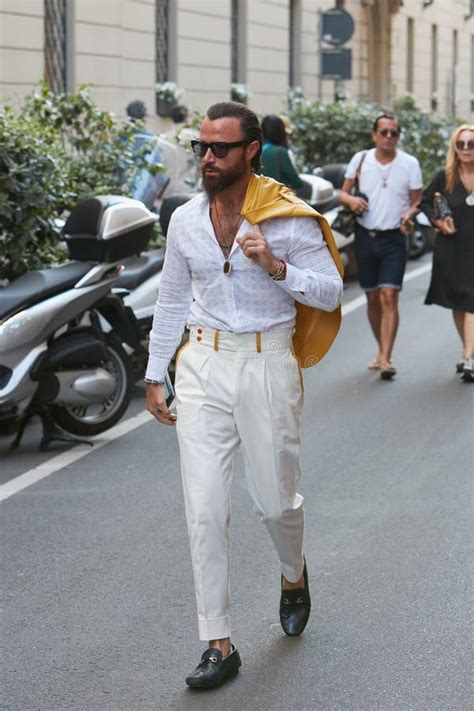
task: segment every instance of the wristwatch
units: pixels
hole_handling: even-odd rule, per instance
[[[164,381],[160,381],[147,378],[146,376],[144,379],[144,382],[148,384],[159,385],[164,385]]]

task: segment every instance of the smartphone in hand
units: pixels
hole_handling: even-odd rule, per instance
[[[175,397],[175,392],[170,376],[167,370],[165,374],[164,385],[166,403],[168,407],[170,406]]]

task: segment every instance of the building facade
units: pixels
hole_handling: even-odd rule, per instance
[[[57,90],[73,90],[83,83],[93,84],[93,93],[100,106],[122,116],[127,102],[139,98],[146,102],[152,114],[155,103],[154,86],[157,81],[172,80],[185,91],[182,103],[201,110],[213,102],[229,98],[233,81],[246,85],[249,91],[248,105],[260,113],[284,111],[289,86],[300,86],[307,98],[333,99],[335,87],[353,100],[371,100],[389,108],[398,97],[411,94],[419,107],[446,115],[451,113],[472,121],[474,114],[474,0],[0,0],[0,99],[18,102],[43,77]],[[320,76],[320,49],[328,46],[320,41],[321,14],[335,6],[345,9],[354,19],[354,34],[343,46],[352,50],[352,78],[338,83]]]

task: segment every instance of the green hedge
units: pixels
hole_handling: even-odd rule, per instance
[[[27,99],[19,112],[7,105],[0,108],[0,280],[9,280],[29,270],[67,258],[63,250],[58,249],[58,235],[53,221],[69,210],[79,201],[95,194],[130,194],[131,180],[144,163],[134,159],[132,149],[133,137],[130,123],[122,126],[111,113],[99,109],[93,102],[86,87],[82,87],[77,94],[53,94],[44,83]]]
[[[362,103],[356,105],[343,101],[328,103],[317,101],[312,102],[297,98],[292,104],[289,114],[294,130],[292,141],[301,169],[310,172],[316,167],[331,163],[347,163],[357,151],[373,147],[371,136],[372,126],[375,119],[383,110],[374,104]],[[399,102],[396,113],[403,132],[399,144],[401,149],[416,156],[420,162],[426,184],[435,171],[443,167],[448,141],[455,127],[461,123],[461,119],[441,117],[424,113],[415,106],[409,97]]]

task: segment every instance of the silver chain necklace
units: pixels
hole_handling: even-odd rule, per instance
[[[382,180],[382,186],[383,188],[387,188],[388,184],[388,180],[396,157],[391,161],[390,161],[388,170],[385,176],[384,175],[381,168],[380,167],[379,162],[376,157],[374,157],[376,169],[380,176]]]

